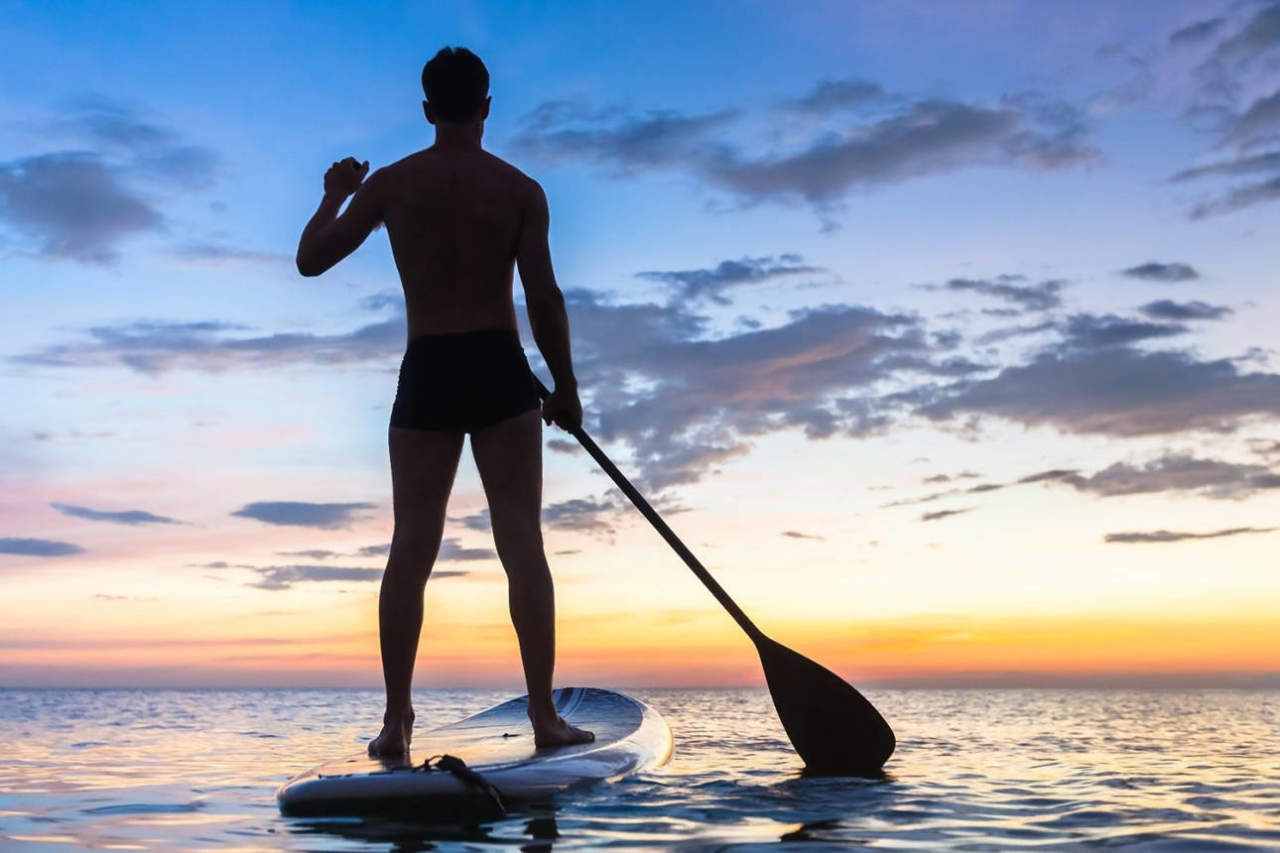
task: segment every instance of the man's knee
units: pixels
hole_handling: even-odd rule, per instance
[[[394,531],[390,548],[389,565],[399,563],[431,565],[439,551],[443,530],[435,526],[398,524]]]

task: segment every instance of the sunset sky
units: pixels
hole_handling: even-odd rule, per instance
[[[1280,2],[735,2],[498,4],[6,3],[0,25],[0,605],[0,685],[379,685],[375,596],[391,530],[386,429],[405,332],[402,300],[384,229],[323,277],[300,278],[292,258],[330,162],[351,155],[378,168],[432,143],[421,109],[420,67],[442,45],[468,45],[488,64],[493,102],[484,145],[540,181],[550,201],[552,254],[567,301],[587,427],[764,630],[861,685],[1280,683],[1280,299]],[[762,683],[750,642],[566,433],[546,431],[544,524],[558,598],[559,684],[726,685]],[[516,686],[521,674],[478,476],[465,451],[427,603],[417,685]],[[535,369],[549,382],[520,305],[523,341]]]

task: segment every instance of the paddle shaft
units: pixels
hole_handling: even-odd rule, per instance
[[[579,442],[679,556],[746,633],[755,641],[763,637],[761,632],[641,494],[586,432],[580,427],[569,431]],[[534,375],[541,395],[544,399],[550,392],[541,381]]]

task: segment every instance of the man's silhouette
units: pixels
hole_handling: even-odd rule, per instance
[[[509,606],[522,658],[536,744],[548,745],[590,741],[592,734],[572,727],[557,714],[551,697],[554,656],[554,593],[541,535],[541,419],[569,429],[581,424],[582,412],[571,362],[567,314],[553,273],[548,244],[549,215],[545,194],[537,182],[480,147],[485,121],[489,114],[488,73],[480,59],[464,48],[443,48],[424,66],[424,115],[436,128],[435,144],[368,175],[368,163],[349,158],[333,164],[324,177],[325,197],[301,236],[296,265],[303,276],[318,276],[355,250],[379,223],[385,223],[405,295],[409,337],[390,420],[389,445],[393,487],[394,533],[380,592],[379,619],[386,702],[383,730],[369,745],[370,754],[407,753],[412,733],[411,679],[422,620],[424,588],[442,538],[447,503],[466,432],[488,501],[496,550],[509,580]],[[555,389],[542,404],[519,339],[512,295],[512,266],[518,266],[535,341],[553,376]],[[344,214],[337,215],[346,197],[355,193]]]

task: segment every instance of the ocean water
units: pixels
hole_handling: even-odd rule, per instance
[[[350,690],[9,690],[0,693],[0,850],[370,850],[593,849],[610,846],[656,849],[761,849],[802,843],[807,851],[850,846],[920,849],[1135,847],[1148,850],[1280,849],[1280,691],[1032,690],[865,691],[899,733],[899,748],[882,779],[804,778],[763,690],[632,690],[664,715],[674,731],[675,752],[669,765],[637,776],[564,796],[547,805],[477,826],[429,825],[387,820],[282,818],[273,796],[280,783],[315,764],[360,750],[378,726],[380,693]],[[419,725],[451,721],[513,696],[501,691],[422,691],[416,697]]]

